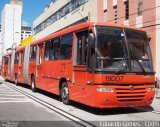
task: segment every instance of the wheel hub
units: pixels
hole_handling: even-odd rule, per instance
[[[65,87],[63,90],[63,97],[66,99],[68,96],[68,88]]]

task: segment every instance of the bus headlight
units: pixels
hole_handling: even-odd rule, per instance
[[[148,88],[148,91],[155,91],[155,88]]]
[[[114,92],[114,89],[112,88],[97,88],[96,90],[99,92]]]

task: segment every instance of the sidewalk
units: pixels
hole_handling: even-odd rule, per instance
[[[158,99],[160,99],[160,88],[158,89],[156,89],[156,93],[155,97]]]

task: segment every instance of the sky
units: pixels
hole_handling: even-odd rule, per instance
[[[22,0],[23,2],[23,7],[22,20],[24,25],[32,27],[33,22],[43,11],[46,6],[46,5],[50,4],[51,0]],[[0,22],[1,20],[1,15],[3,8],[5,4],[9,4],[10,2],[10,0],[0,0]]]

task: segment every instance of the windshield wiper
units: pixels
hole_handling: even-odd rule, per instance
[[[146,74],[146,72],[144,68],[141,64],[139,60],[135,59],[135,60],[138,64],[142,70],[144,75]]]
[[[127,62],[128,57],[126,55],[125,44],[123,40],[122,43],[122,44],[124,56],[123,56],[122,60],[121,60],[119,65],[118,68],[115,73],[118,74],[120,74],[121,70],[122,72],[122,68],[123,66],[125,70]],[[126,61],[125,67],[124,65],[124,61]]]
[[[118,67],[118,68],[115,73],[118,74],[120,74],[121,70],[122,71],[122,67],[125,67],[123,69],[125,69],[126,65],[126,63],[124,66],[124,61],[126,61],[126,57],[124,56],[120,62],[120,63]]]

